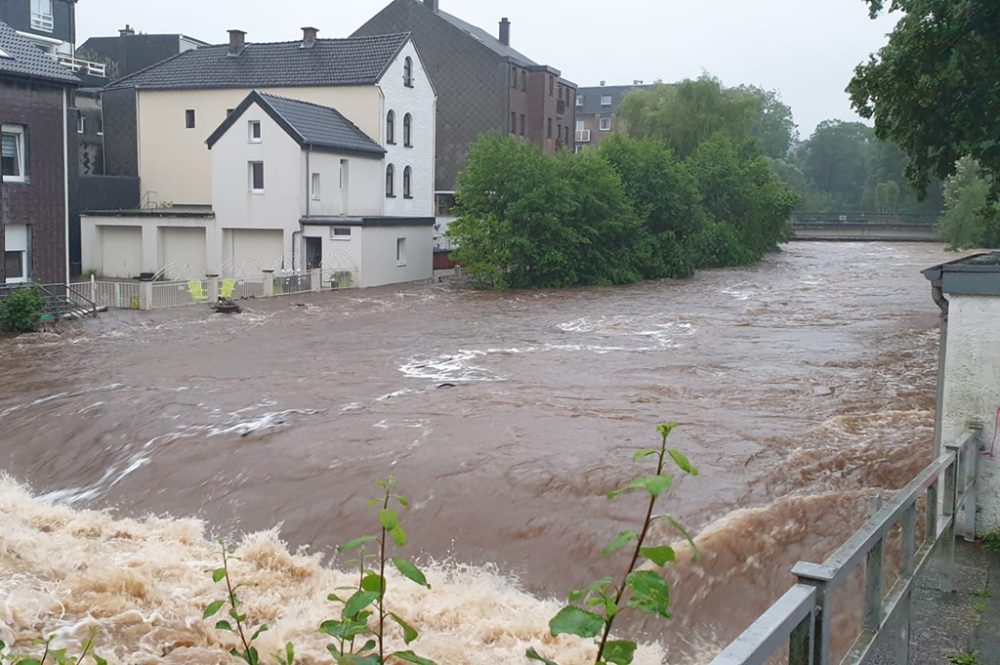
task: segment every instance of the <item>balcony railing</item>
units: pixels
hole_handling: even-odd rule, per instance
[[[57,54],[55,57],[58,62],[75,73],[82,73],[97,77],[106,78],[107,76],[105,63],[101,63],[84,60],[69,55]]]
[[[576,130],[575,135],[575,139],[577,143],[589,143],[591,140],[591,130],[587,129],[582,130]]]
[[[54,29],[54,20],[52,15],[47,15],[36,13],[31,13],[31,29],[52,33]]]

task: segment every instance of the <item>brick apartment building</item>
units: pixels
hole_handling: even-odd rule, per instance
[[[608,86],[602,82],[600,86],[581,88],[577,90],[576,105],[575,138],[577,151],[598,147],[601,141],[613,132],[623,130],[623,122],[618,114],[618,110],[626,94],[631,90],[652,88],[652,85],[645,85],[640,81],[634,81],[632,85]]]
[[[410,32],[438,93],[436,189],[439,195],[438,214],[446,214],[457,176],[464,166],[468,148],[482,133],[497,130],[530,140],[550,154],[562,145],[572,150],[574,146],[573,134],[576,84],[562,78],[559,69],[535,62],[511,46],[511,22],[506,18],[501,19],[496,36],[441,10],[437,0],[395,0],[358,29],[353,36]]]
[[[68,193],[70,128],[74,90],[80,81],[68,70],[9,25],[0,22],[0,156],[0,257],[0,283],[39,281],[46,283],[65,283],[67,276]]]

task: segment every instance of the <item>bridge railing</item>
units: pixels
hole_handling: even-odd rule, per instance
[[[917,215],[898,213],[856,212],[847,211],[846,212],[812,213],[793,213],[791,223],[797,225],[822,224],[900,224],[920,226],[934,226],[938,223],[936,218],[923,215]]]
[[[970,430],[902,489],[839,548],[821,564],[800,562],[792,569],[799,581],[777,601],[719,655],[709,665],[763,665],[787,648],[788,665],[830,665],[833,609],[835,594],[859,569],[864,571],[862,625],[841,665],[864,665],[870,661],[874,648],[887,639],[892,639],[891,649],[897,665],[909,663],[909,633],[912,593],[916,582],[939,544],[943,546],[946,562],[943,583],[946,591],[951,590],[957,520],[960,509],[964,511],[966,536],[974,532],[976,476],[981,443],[978,430]],[[901,563],[898,576],[887,593],[883,593],[886,543],[896,524],[900,526]],[[916,543],[918,519],[921,503],[924,507],[924,528],[921,543]],[[888,630],[889,625],[902,626],[896,631]]]

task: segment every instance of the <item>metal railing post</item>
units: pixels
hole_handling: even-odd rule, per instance
[[[879,630],[882,618],[882,588],[884,553],[884,538],[880,538],[867,554],[865,569],[865,596],[864,627],[869,630],[875,632]]]
[[[789,652],[788,665],[812,665],[814,653],[815,608],[793,631],[789,639]]]
[[[800,562],[791,570],[797,577],[800,584],[809,585],[816,589],[815,609],[812,616],[812,628],[811,633],[812,647],[811,658],[808,662],[812,665],[830,665],[830,655],[832,620],[832,610],[833,602],[829,571],[820,566],[806,562]]]
[[[945,593],[953,592],[953,576],[955,564],[955,534],[957,514],[956,508],[960,469],[960,450],[954,450],[954,460],[944,474],[943,517],[948,521],[943,534],[944,543],[945,563],[941,589]]]
[[[901,570],[901,577],[905,579],[914,577],[915,569],[917,506],[915,502],[907,508],[901,519],[901,549],[902,553]],[[899,626],[895,648],[896,665],[907,665],[910,661],[910,641],[912,606],[912,591],[907,591],[901,599]]]

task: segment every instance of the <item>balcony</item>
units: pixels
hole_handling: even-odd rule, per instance
[[[55,54],[55,59],[63,66],[75,73],[88,74],[95,77],[103,78],[107,78],[106,64],[84,60],[69,55],[61,54]]]
[[[39,13],[32,12],[31,17],[31,29],[51,33],[54,29],[54,21],[53,16]]]
[[[576,143],[589,143],[591,140],[591,130],[587,129],[582,130],[576,130],[575,137]]]

